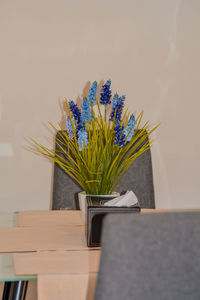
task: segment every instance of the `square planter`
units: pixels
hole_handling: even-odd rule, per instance
[[[87,246],[90,247],[99,247],[101,244],[101,230],[102,232],[103,219],[107,214],[112,213],[136,213],[140,212],[140,207],[139,203],[137,203],[133,206],[129,207],[124,207],[104,206],[103,203],[109,200],[102,200],[102,198],[100,202],[101,204],[100,206],[97,201],[93,201],[90,196],[86,196],[86,226]]]

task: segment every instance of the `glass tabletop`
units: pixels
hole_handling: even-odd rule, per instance
[[[0,256],[0,281],[17,281],[24,280],[22,281],[30,280],[34,280],[38,277],[35,275],[16,275],[15,273],[13,259],[12,254],[8,253],[1,253]]]
[[[17,227],[18,225],[18,215],[17,213],[13,213],[1,214],[0,212],[0,228],[11,227]]]
[[[19,276],[15,274],[14,265],[13,260],[12,253],[0,253],[0,281],[11,281],[30,280],[34,280],[38,277],[35,275],[21,275]],[[18,225],[18,214],[16,213],[12,213],[8,214],[0,214],[0,228],[6,228],[17,227]]]

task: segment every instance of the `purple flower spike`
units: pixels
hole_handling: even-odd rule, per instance
[[[115,116],[115,123],[117,124],[121,122],[122,111],[124,106],[125,96],[123,96],[119,97],[118,94],[115,94],[113,98],[112,104],[113,102],[113,104],[111,112],[110,119],[112,122],[114,119]]]
[[[78,122],[76,123],[80,123],[81,113],[78,107],[74,102],[72,99],[70,102],[69,100],[69,106],[70,110],[72,113],[74,117],[74,119]]]
[[[107,105],[111,103],[111,99],[110,101],[112,95],[110,87],[111,83],[110,79],[109,81],[108,79],[107,81],[103,86],[101,90],[100,103],[104,105]]]
[[[126,137],[123,131],[124,130],[124,126],[118,125],[115,128],[115,139],[114,144],[120,147],[125,145],[125,137]]]

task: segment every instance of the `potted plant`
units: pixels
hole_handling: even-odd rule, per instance
[[[95,205],[100,205],[109,198],[112,198],[119,194],[114,193],[117,186],[124,174],[137,157],[146,151],[151,147],[152,142],[149,138],[152,133],[158,126],[150,128],[149,122],[142,124],[143,111],[136,117],[125,109],[125,96],[119,96],[116,92],[112,97],[111,85],[111,81],[109,80],[102,86],[99,97],[97,94],[97,82],[93,81],[88,94],[83,97],[81,107],[80,107],[72,101],[65,100],[68,115],[66,121],[66,130],[59,125],[59,130],[51,123],[50,124],[57,134],[55,141],[58,150],[48,148],[31,139],[35,146],[30,148],[55,162],[70,176],[81,186],[84,191],[85,195],[90,195],[89,199]],[[91,195],[94,195],[93,199]]]

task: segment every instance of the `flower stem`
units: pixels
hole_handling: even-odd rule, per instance
[[[104,118],[105,116],[105,123],[106,121],[107,115],[106,117],[107,111],[107,105],[105,105],[105,113]]]

